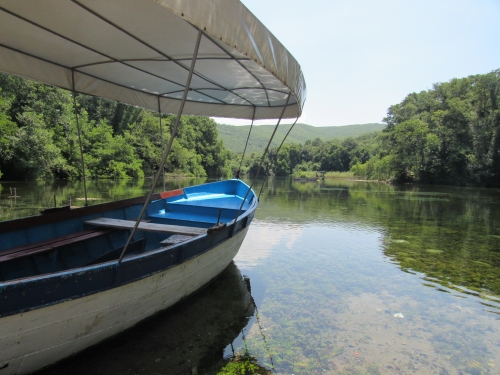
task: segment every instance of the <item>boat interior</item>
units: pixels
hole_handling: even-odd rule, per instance
[[[0,223],[0,281],[7,281],[95,265],[105,262],[118,260],[140,213],[143,204],[134,199],[88,207],[62,211],[50,211],[39,216],[11,221],[20,224],[9,231],[1,230],[7,222]],[[208,184],[157,194],[149,204],[133,238],[127,249],[125,258],[163,248],[165,251],[204,235],[212,228],[218,228],[235,219],[248,189],[247,185],[226,180],[225,189],[221,193],[220,183]],[[255,198],[252,193],[245,201],[240,216],[252,205]]]

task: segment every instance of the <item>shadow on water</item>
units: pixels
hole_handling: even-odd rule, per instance
[[[44,370],[37,372],[37,375],[77,375],[100,374],[163,374],[176,375],[216,373],[231,361],[224,357],[224,348],[237,337],[253,315],[255,310],[255,305],[249,290],[249,280],[244,278],[237,267],[232,262],[224,272],[208,286],[174,307],[156,315],[127,331]],[[234,362],[253,362],[250,357],[235,353]]]

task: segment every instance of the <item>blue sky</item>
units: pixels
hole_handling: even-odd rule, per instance
[[[434,83],[500,69],[500,0],[265,0],[241,0],[252,11],[298,60],[304,72],[308,93],[304,110],[299,122],[317,126],[333,126],[381,122],[389,106],[401,102],[407,94],[432,88]],[[247,122],[220,119],[222,123],[242,124]]]

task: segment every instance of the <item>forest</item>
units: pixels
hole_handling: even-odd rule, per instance
[[[0,178],[7,180],[18,180],[52,178],[77,179],[82,177],[81,157],[76,120],[78,117],[86,177],[91,178],[141,178],[152,175],[157,171],[162,155],[162,145],[166,148],[175,116],[162,114],[161,129],[159,114],[108,100],[77,94],[74,100],[71,92],[9,75],[0,74]],[[189,176],[226,176],[231,174],[230,155],[217,135],[216,123],[210,118],[183,116],[165,167],[166,174]],[[75,104],[78,116],[74,116]]]
[[[288,133],[285,143],[295,143],[302,144],[309,140],[313,140],[319,137],[322,141],[339,140],[343,140],[347,138],[356,138],[368,133],[372,133],[383,130],[386,124],[376,123],[338,126],[313,126],[305,124],[296,123],[290,133],[289,131],[293,124],[280,124],[276,132],[276,134],[271,144],[271,148],[275,148],[279,146],[284,136]],[[242,154],[245,146],[245,141],[250,131],[250,125],[237,126],[221,124],[217,124],[217,128],[218,134],[228,149],[237,154]],[[260,125],[252,127],[250,140],[248,144],[246,152],[251,153],[253,152],[262,154],[272,134],[276,124],[271,125]]]
[[[325,141],[320,138],[299,142],[285,143],[281,148],[273,147],[265,159],[262,173],[283,176],[310,171],[329,171],[348,172],[361,179],[390,181],[396,183],[420,183],[483,186],[500,186],[500,69],[488,73],[453,79],[448,82],[434,84],[432,89],[407,95],[401,103],[390,106],[384,119],[384,130],[358,136]],[[11,180],[54,178],[81,179],[80,154],[74,102],[78,113],[86,175],[90,178],[141,178],[152,175],[157,169],[161,158],[161,146],[167,144],[175,116],[162,114],[160,127],[160,114],[107,100],[83,95],[72,96],[70,92],[8,75],[0,74],[0,178]],[[242,174],[256,174],[262,153],[249,148],[244,158],[228,150],[218,135],[217,125],[211,118],[183,116],[165,170],[168,175],[230,177],[239,168]],[[281,141],[279,136],[273,145]]]
[[[431,90],[409,94],[401,103],[391,106],[384,121],[388,126],[377,136],[377,145],[374,155],[365,163],[358,163],[353,166],[353,171],[360,176],[402,182],[414,182],[440,184],[494,186],[500,186],[500,69],[487,74],[477,75],[435,84]]]
[[[100,98],[77,94],[74,101],[71,92],[9,75],[0,74],[0,177],[5,180],[20,180],[53,178],[66,179],[78,179],[82,178],[81,159],[74,103],[76,103],[86,177],[94,179],[111,178],[118,179],[147,177],[155,173],[161,160],[161,145],[167,144],[175,117],[171,115],[162,115],[162,131],[158,113]],[[242,162],[242,155],[228,151],[217,131],[217,125],[212,119],[204,117],[183,116],[165,168],[166,176],[193,176],[232,177],[239,168],[242,174],[256,175],[266,145],[273,127],[263,125],[266,137],[254,130],[249,144],[260,145],[255,153],[249,146]],[[277,156],[277,146],[291,125],[285,125],[274,140],[274,144],[264,161],[262,174],[289,175],[295,170],[349,170],[353,162],[366,162],[369,153],[363,150],[354,150],[355,144],[364,138],[325,142],[317,138],[304,144],[286,143]],[[243,151],[249,127],[240,127],[245,131],[238,138],[232,137],[229,141],[230,147],[237,143]],[[365,131],[370,128],[357,129],[353,126],[343,130],[346,134]],[[350,157],[355,153],[359,154],[358,159]]]
[[[357,177],[361,179],[390,181],[396,183],[418,183],[478,186],[500,186],[500,69],[486,74],[476,75],[434,84],[432,89],[407,95],[400,104],[391,105],[384,120],[386,127],[380,132],[340,141],[323,142],[319,139],[308,141],[303,144],[285,144],[276,157],[276,174],[299,173],[306,170],[341,171],[350,171]]]

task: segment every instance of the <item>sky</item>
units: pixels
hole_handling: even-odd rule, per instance
[[[400,103],[409,93],[432,89],[433,84],[471,75],[488,73],[500,68],[500,0],[280,0],[242,0],[246,7],[271,31],[299,62],[303,71],[307,87],[307,99],[299,122],[315,126],[334,126],[369,123],[381,123],[391,105]],[[243,120],[215,119],[221,123],[238,125],[251,123]],[[271,120],[260,122],[270,124]]]

